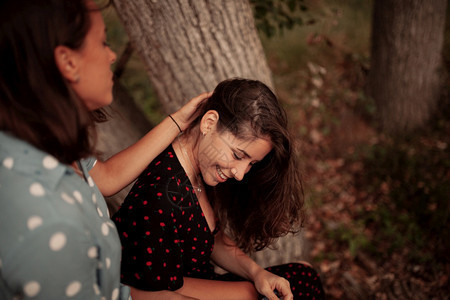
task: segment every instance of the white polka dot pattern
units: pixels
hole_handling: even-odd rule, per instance
[[[94,282],[93,288],[96,295],[100,295],[100,291],[99,286],[95,283]]]
[[[107,257],[105,260],[106,264],[106,268],[109,269],[111,266],[111,259]]]
[[[80,292],[82,286],[80,282],[78,281],[73,281],[67,286],[66,290],[66,294],[68,297],[72,297],[76,295]]]
[[[33,185],[32,183],[29,189],[30,193],[30,194],[36,197],[41,197],[45,195],[45,191],[43,187],[40,183],[33,183]]]
[[[83,199],[81,193],[78,191],[74,191],[73,194],[74,198],[80,203],[84,202],[83,201]]]
[[[43,224],[43,221],[41,217],[37,216],[33,216],[28,219],[27,224],[28,229],[31,230],[31,231],[40,226]]]
[[[27,283],[26,283],[24,287],[24,294],[28,297],[34,297],[38,295],[40,291],[40,284],[36,281],[31,281]]]
[[[103,235],[106,236],[109,234],[109,228],[107,223],[106,222],[102,224],[101,229]]]
[[[113,290],[112,297],[111,296],[112,300],[117,300],[119,295],[119,289],[117,288]]]
[[[49,156],[44,157],[43,162],[43,164],[44,168],[49,169],[53,169],[57,167],[58,163],[58,162],[54,157],[49,155]]]
[[[93,246],[89,248],[88,251],[88,257],[91,258],[96,258],[98,255],[98,251],[97,247]]]
[[[67,239],[65,234],[61,232],[57,232],[51,236],[49,244],[51,250],[56,251],[54,252],[59,251],[66,245]]]
[[[61,193],[61,198],[66,202],[70,204],[74,204],[75,202],[75,200],[65,193]]]
[[[14,165],[14,159],[12,157],[8,157],[3,160],[3,166],[8,169],[12,169]]]

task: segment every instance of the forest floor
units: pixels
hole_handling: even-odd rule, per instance
[[[426,129],[415,131],[413,136],[393,137],[384,135],[376,127],[376,106],[364,96],[363,90],[366,80],[366,69],[363,63],[350,57],[342,57],[329,69],[311,62],[302,70],[293,70],[281,61],[269,55],[270,67],[273,71],[277,92],[287,111],[293,128],[297,135],[304,174],[305,194],[309,211],[309,217],[304,229],[304,235],[310,244],[309,251],[306,255],[320,272],[328,299],[450,299],[449,224],[450,170],[450,123],[449,94],[443,95],[439,111]]]

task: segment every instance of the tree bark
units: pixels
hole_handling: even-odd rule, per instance
[[[386,132],[402,133],[409,132],[424,125],[434,112],[439,99],[443,81],[441,79],[444,72],[443,67],[442,54],[446,12],[447,0],[434,0],[430,1],[414,0],[375,0],[374,5],[372,42],[372,56],[371,69],[369,77],[369,92],[376,102],[381,126]]]
[[[242,0],[237,1],[217,0],[212,1],[202,0],[180,0],[158,1],[135,0],[131,1],[123,0],[114,0],[113,2],[137,53],[143,61],[154,89],[166,112],[172,112],[181,106],[185,101],[202,92],[210,91],[222,80],[232,77],[243,77],[257,79],[273,87],[271,75],[259,37],[255,27],[252,10],[248,1]]]

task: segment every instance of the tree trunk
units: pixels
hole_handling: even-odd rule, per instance
[[[210,91],[222,80],[232,77],[243,77],[260,80],[273,88],[271,75],[259,37],[254,24],[252,10],[248,1],[242,0],[237,1],[219,0],[210,1],[202,0],[191,1],[185,0],[153,1],[141,0],[114,0],[115,7],[136,50],[143,61],[154,89],[166,112],[172,112],[181,106],[185,101],[202,92]]]
[[[382,128],[387,132],[402,133],[411,131],[424,125],[432,115],[439,99],[442,86],[443,63],[442,54],[446,12],[447,0],[434,0],[430,1],[414,0],[375,0],[374,5],[372,43],[372,56],[371,69],[369,77],[369,92],[376,102]]]

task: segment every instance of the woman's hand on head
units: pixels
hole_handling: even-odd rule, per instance
[[[209,98],[212,94],[212,92],[205,92],[193,98],[189,101],[181,108],[176,112],[172,114],[172,116],[176,121],[183,131],[189,126],[189,125],[197,116],[196,112],[199,105],[202,102]]]
[[[285,279],[267,271],[263,269],[259,272],[258,272],[254,278],[254,284],[257,291],[261,294],[265,296],[270,300],[276,300],[280,299],[287,300],[293,300],[293,296],[290,287],[290,283]],[[279,296],[275,295],[274,290],[277,290]]]

